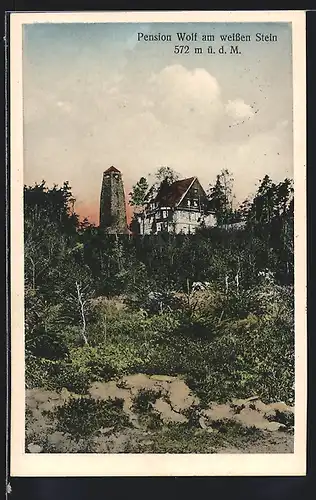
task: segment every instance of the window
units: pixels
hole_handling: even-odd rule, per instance
[[[188,198],[187,202],[187,206],[190,207],[191,203],[191,202]]]
[[[105,177],[106,178],[110,178],[110,174],[106,174]]]
[[[198,204],[197,200],[194,200],[193,202],[193,206],[196,207],[198,206]]]

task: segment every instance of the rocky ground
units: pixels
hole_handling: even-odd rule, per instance
[[[87,394],[81,395],[71,393],[64,388],[60,393],[36,388],[26,390],[26,451],[32,453],[65,453],[80,452],[103,453],[293,453],[294,419],[294,408],[280,402],[265,405],[257,395],[244,400],[235,399],[224,404],[212,403],[203,406],[197,396],[193,394],[181,378],[161,375],[152,376],[137,374],[106,382],[96,382],[90,386]]]

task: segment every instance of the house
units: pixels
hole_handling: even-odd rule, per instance
[[[197,177],[192,177],[176,181],[170,184],[166,181],[163,181],[155,197],[148,202],[143,212],[135,216],[138,224],[138,232],[141,234],[154,234],[163,231],[188,234],[193,233],[203,224],[206,226],[212,226],[216,225],[216,219],[213,213],[209,209],[209,202],[206,194]]]

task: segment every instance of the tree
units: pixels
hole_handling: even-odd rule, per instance
[[[244,202],[244,210],[249,220],[256,224],[264,225],[265,224],[269,224],[275,218],[279,218],[286,215],[293,198],[293,191],[292,180],[287,178],[283,181],[277,184],[273,182],[269,176],[265,175],[260,184],[252,202]]]
[[[96,227],[94,223],[91,223],[87,217],[86,217],[81,221],[79,222],[79,226],[78,228],[80,232],[89,231],[90,231]]]
[[[167,166],[160,166],[162,167],[158,168],[155,174],[156,179],[160,182],[165,181],[169,183],[167,184],[171,184],[179,179],[179,174],[171,168]]]
[[[79,217],[74,211],[74,207],[75,199],[72,194],[68,181],[64,182],[62,188],[55,184],[52,188],[48,188],[44,180],[39,184],[35,183],[35,186],[24,186],[24,214],[25,218],[34,224],[45,220],[56,224],[65,232],[74,234],[79,224]]]
[[[132,190],[129,194],[131,198],[129,204],[134,207],[134,213],[136,213],[142,209],[146,203],[153,199],[161,187],[161,186],[165,184],[169,186],[174,182],[179,179],[179,174],[171,168],[167,166],[160,166],[153,175],[153,179],[151,183],[148,182],[147,178],[141,177],[137,183],[133,186]],[[152,179],[152,174],[148,174],[148,177]]]
[[[139,181],[133,186],[132,191],[128,194],[130,195],[130,199],[129,204],[137,209],[143,207],[145,203],[146,194],[147,194],[149,187],[148,181],[145,177],[141,177]]]
[[[156,171],[154,175],[155,180],[152,184],[148,192],[146,197],[146,201],[153,199],[163,185],[169,186],[179,179],[180,175],[175,171],[171,168],[167,166],[160,166]]]
[[[216,180],[214,186],[210,186],[209,193],[210,209],[214,211],[217,221],[218,225],[226,224],[230,223],[232,218],[233,212],[233,195],[232,191],[233,181],[233,177],[227,169],[223,169],[220,174],[217,175]]]

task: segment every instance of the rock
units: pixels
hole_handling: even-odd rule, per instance
[[[147,390],[151,389],[158,390],[156,381],[152,379],[148,376],[144,374],[137,374],[133,375],[130,375],[126,376],[122,379],[126,386],[131,392],[134,396],[137,392],[143,389],[147,389]]]
[[[247,427],[255,427],[260,429],[265,428],[263,427],[267,425],[267,421],[263,418],[265,417],[257,411],[252,409],[248,407],[241,410],[240,413],[234,416],[234,420],[239,422]]]
[[[65,440],[65,436],[63,432],[56,431],[48,436],[48,442],[53,445],[57,445],[61,443]]]
[[[29,395],[27,390],[26,397],[26,407],[30,409],[36,409],[37,407],[37,402],[35,398],[30,394]]]
[[[38,388],[33,388],[35,389],[28,389],[26,392],[26,405],[30,408],[35,408],[40,405],[44,404],[48,401],[57,401],[60,399],[60,395],[55,391],[51,391]]]
[[[259,412],[263,414],[266,414],[267,411],[269,411],[269,406],[264,403],[259,399],[260,400],[255,401],[254,403],[255,409]]]
[[[276,411],[276,414],[275,421],[279,422],[285,425],[289,428],[294,426],[294,413],[290,411],[284,412],[280,412]]]
[[[122,399],[123,401],[123,410],[127,413],[129,413],[132,405],[131,393],[128,389],[124,389],[118,388],[115,381],[110,381],[108,382],[96,382],[91,385],[88,391],[90,395],[93,399],[100,400],[106,400],[111,399],[109,400]]]
[[[47,400],[39,405],[40,410],[43,411],[49,412],[53,410],[55,407],[60,405],[60,401],[58,405],[58,401],[54,400]]]
[[[199,404],[199,399],[193,395],[188,387],[183,380],[177,379],[170,384],[168,395],[169,400],[172,407],[176,412],[181,412],[189,408],[193,405]]]
[[[200,426],[202,429],[206,429],[207,427],[206,423],[205,422],[205,418],[201,416],[199,419],[199,422]]]
[[[211,408],[204,410],[201,411],[202,416],[206,417],[207,420],[212,421],[219,421],[225,419],[229,419],[233,418],[234,414],[234,412],[230,406],[229,404],[213,404],[212,403]]]
[[[274,402],[276,403],[272,403],[268,406],[273,409],[280,412],[293,412],[294,414],[294,409],[293,407],[289,407],[286,403],[282,402]]]
[[[153,408],[160,414],[161,420],[165,423],[169,423],[174,422],[183,423],[188,422],[188,419],[183,415],[172,410],[171,406],[165,401],[161,398],[160,398],[156,400],[157,401],[153,404]]]
[[[34,389],[34,396],[39,404],[47,401],[48,400],[54,400],[59,399],[60,396],[59,395],[56,391],[51,391],[39,389]]]
[[[114,430],[114,426],[111,427],[101,428],[100,431],[101,434],[106,434],[110,433]]]
[[[263,408],[264,403],[260,400],[259,396],[252,396],[246,399],[233,399],[231,402],[231,407],[235,409],[236,413],[243,409],[244,408],[250,408],[259,411]]]
[[[253,395],[255,396],[252,396],[246,399],[246,401],[247,403],[259,400],[260,399],[258,395]]]
[[[123,411],[128,415],[129,419],[133,426],[139,427],[137,416],[133,413],[132,409],[133,403],[131,391],[128,389],[124,389],[117,387],[116,381],[111,381],[107,382],[96,382],[91,385],[88,392],[93,399],[98,400],[108,400],[123,399]]]
[[[273,409],[269,407],[271,406],[267,405],[267,408],[269,408],[265,411],[264,416],[267,420],[271,421],[272,420],[276,417],[276,411]]]
[[[231,402],[231,407],[241,408],[245,407],[245,404],[246,400],[242,399],[233,399]]]
[[[265,429],[272,432],[282,430],[283,430],[287,427],[285,425],[277,422],[268,422],[266,425]]]
[[[130,391],[126,389],[122,389],[118,388],[115,381],[111,381],[107,382],[94,382],[87,391],[93,399],[100,400],[114,399],[118,398],[119,399],[123,399],[130,398]]]
[[[275,421],[286,425],[287,426],[292,426],[294,422],[294,407],[291,407],[282,402],[273,403],[267,406],[268,410],[265,413],[265,418],[270,421]]]
[[[31,453],[41,453],[43,450],[42,446],[32,443],[31,442],[28,446],[28,451]]]
[[[152,375],[151,374],[150,379],[157,381],[172,382],[178,379],[176,378],[178,377],[163,375]]]
[[[60,396],[63,401],[65,402],[70,399],[71,395],[71,394],[66,388],[62,388]]]

